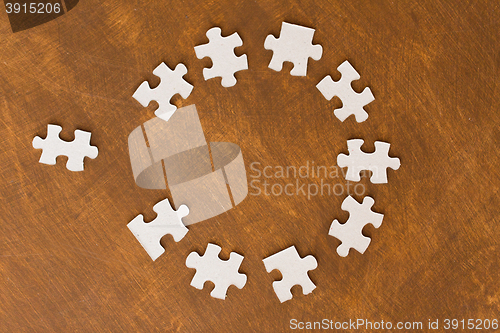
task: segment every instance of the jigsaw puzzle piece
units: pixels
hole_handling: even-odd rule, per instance
[[[33,139],[32,144],[33,148],[38,149],[42,149],[42,153],[40,157],[39,162],[44,164],[51,165],[56,165],[56,158],[62,154],[59,153],[67,151],[67,143],[63,141],[64,142],[58,144],[63,148],[61,149],[60,147],[56,149],[49,149],[50,145],[49,142],[51,143],[55,142],[59,140],[62,141],[59,136],[60,132],[62,131],[62,127],[55,125],[49,124],[47,127],[47,135],[45,139],[43,139],[37,136]]]
[[[370,103],[375,99],[369,87],[365,88],[361,94],[354,91],[351,85],[352,81],[360,79],[360,76],[348,61],[344,61],[337,69],[343,75],[339,81],[334,82],[329,74],[319,82],[316,87],[322,93],[325,98],[329,101],[335,96],[339,97],[343,105],[341,108],[334,110],[335,116],[342,122],[351,115],[354,115],[357,122],[363,122],[368,118],[368,114],[363,107]]]
[[[170,103],[170,101],[174,95],[179,94],[185,99],[189,97],[194,87],[183,79],[183,77],[187,72],[186,65],[179,63],[173,72],[163,61],[152,73],[160,78],[162,82],[155,88],[151,88],[148,82],[144,81],[135,92],[133,96],[142,106],[147,107],[151,101],[155,100],[158,104],[158,108],[155,112],[156,116],[165,120],[168,121],[178,107]]]
[[[210,43],[201,45],[195,47],[195,52],[198,59],[202,59],[206,57],[210,57],[212,61],[213,65],[211,68],[203,68],[203,75],[205,80],[217,77],[222,77],[221,85],[225,87],[230,87],[235,85],[237,81],[234,74],[239,71],[248,69],[248,63],[246,54],[237,57],[234,52],[234,48],[242,46],[243,42],[237,32],[227,37],[222,37],[220,27],[215,27],[208,30],[206,34]]]
[[[360,139],[353,139],[347,141],[349,155],[341,154],[337,155],[337,163],[340,168],[349,167],[345,176],[347,180],[359,182],[361,180],[360,173],[363,170],[370,170],[373,166],[373,162],[370,158],[369,161],[361,150],[364,140]]]
[[[66,165],[67,169],[73,171],[84,171],[84,158],[87,157],[94,159],[98,156],[98,148],[90,145],[91,133],[89,132],[78,130],[74,130],[75,138],[71,145],[71,153],[67,152],[69,156]]]
[[[86,131],[76,130],[74,131],[75,138],[72,142],[67,142],[60,139],[59,135],[62,130],[61,126],[50,124],[47,125],[47,135],[45,139],[43,139],[37,136],[32,140],[32,146],[36,149],[42,149],[42,154],[38,162],[49,165],[55,165],[57,156],[67,156],[68,158],[66,165],[66,168],[71,171],[84,171],[84,158],[87,157],[94,159],[98,156],[98,148],[90,145],[91,133]]]
[[[345,224],[341,224],[335,219],[330,226],[329,235],[338,239],[342,242],[337,248],[337,252],[341,257],[345,257],[349,254],[349,250],[352,248],[363,254],[369,246],[371,239],[363,235],[362,232],[363,228],[368,224],[372,224],[375,228],[379,228],[382,223],[384,215],[379,213],[373,212],[371,209],[375,201],[370,197],[365,197],[360,205],[355,199],[348,195],[341,205],[341,209],[350,213],[349,218]]]
[[[280,271],[283,277],[282,280],[273,282],[273,288],[281,303],[286,301],[292,299],[291,288],[295,285],[301,285],[304,296],[311,293],[316,287],[310,279],[308,275],[308,271],[313,270],[317,267],[317,260],[311,255],[302,258],[301,259],[294,245],[288,248],[268,257],[263,260],[266,270],[269,273],[276,269]]]
[[[294,66],[290,73],[293,76],[307,76],[308,57],[316,60],[320,60],[322,55],[323,50],[321,45],[312,45],[315,29],[310,28],[284,22],[283,21],[281,29],[280,36],[277,40],[272,34],[266,37],[264,45],[265,49],[273,51],[273,56],[268,67],[276,71],[281,71],[285,61],[293,62]]]
[[[229,260],[222,260],[218,257],[221,250],[219,246],[209,243],[203,256],[199,256],[199,254],[195,252],[190,253],[186,260],[186,267],[196,269],[196,272],[190,284],[197,289],[202,290],[205,282],[210,281],[214,283],[215,287],[210,294],[212,297],[224,300],[228,289],[230,285],[234,285],[241,290],[246,283],[247,279],[246,275],[238,272],[240,265],[245,257],[231,251]]]
[[[174,238],[175,242],[178,242],[187,234],[188,230],[182,222],[182,218],[189,214],[189,208],[185,205],[181,205],[177,211],[173,209],[168,199],[164,199],[153,206],[153,210],[157,213],[157,217],[151,222],[145,224],[142,213],[140,214],[133,219],[127,226],[153,260],[154,261],[165,252],[165,249],[161,246],[160,241],[163,236],[170,234]]]
[[[360,181],[360,172],[363,170],[368,170],[372,172],[372,176],[370,177],[370,181],[375,184],[386,183],[388,182],[387,175],[387,167],[396,170],[400,168],[400,160],[396,157],[389,157],[390,144],[385,142],[377,141],[374,143],[375,147],[375,153],[366,153],[361,150],[364,140],[360,139],[347,140],[349,155],[341,154],[337,155],[337,164],[342,168],[347,167],[346,179],[352,181]]]
[[[377,141],[374,143],[375,149],[375,155],[373,158],[375,165],[383,167],[383,172],[378,172],[378,168],[372,168],[372,175],[369,180],[373,183],[388,183],[387,174],[387,167],[395,170],[399,169],[401,164],[399,158],[389,157],[390,144],[385,142]]]

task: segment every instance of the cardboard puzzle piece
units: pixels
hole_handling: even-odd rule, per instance
[[[334,110],[334,113],[337,118],[343,122],[349,115],[354,115],[357,122],[364,122],[368,117],[368,113],[364,110],[364,106],[370,103],[375,99],[369,87],[365,88],[361,94],[354,91],[351,85],[352,81],[360,79],[360,75],[358,73],[346,59],[337,69],[342,75],[341,80],[334,82],[329,74],[319,82],[316,87],[329,102],[335,95],[341,99],[343,105],[341,108]]]
[[[355,199],[348,195],[341,205],[342,210],[350,212],[349,218],[345,224],[341,224],[335,219],[332,223],[329,231],[329,235],[341,240],[341,245],[338,245],[337,252],[341,257],[345,257],[349,254],[349,250],[353,248],[362,254],[366,251],[371,241],[370,237],[365,237],[362,233],[363,228],[368,224],[372,224],[375,228],[379,228],[381,226],[384,215],[379,213],[373,212],[371,209],[374,203],[374,199],[370,197],[365,197],[362,204],[359,204]]]
[[[193,86],[184,80],[183,77],[187,72],[186,65],[179,63],[173,72],[165,63],[161,63],[153,72],[154,75],[160,77],[161,81],[157,87],[152,89],[147,81],[144,81],[135,92],[133,96],[142,106],[147,107],[152,100],[156,101],[159,105],[155,113],[156,116],[165,120],[168,121],[178,107],[170,103],[170,101],[174,95],[179,94],[185,99],[190,95],[193,89]]]
[[[212,61],[213,65],[211,68],[204,68],[203,73],[204,79],[207,80],[216,77],[221,77],[222,79],[221,83],[223,87],[230,87],[235,85],[237,81],[234,74],[239,71],[248,69],[247,55],[236,56],[234,52],[234,48],[242,46],[243,42],[237,32],[227,37],[222,37],[220,27],[215,27],[208,30],[206,34],[209,40],[209,43],[201,45],[195,47],[195,52],[198,59],[202,59],[206,57],[210,57]]]
[[[44,164],[55,165],[57,157],[62,155],[68,157],[66,165],[67,169],[71,171],[84,171],[84,158],[87,157],[94,159],[98,156],[98,148],[90,145],[91,133],[86,131],[76,130],[74,131],[75,138],[72,142],[67,142],[60,139],[59,135],[62,130],[61,126],[50,124],[47,125],[47,135],[45,139],[41,139],[38,135],[32,140],[32,146],[36,149],[42,149],[42,153],[39,162]]]
[[[371,182],[376,184],[387,183],[387,167],[396,170],[400,168],[400,162],[399,158],[394,157],[389,157],[390,144],[385,142],[377,141],[374,143],[375,147],[375,152],[371,153],[365,153],[360,149],[364,142],[362,139],[353,139],[347,141],[349,155],[341,154],[337,155],[337,164],[341,167],[347,167],[346,179],[352,181],[360,181],[360,172],[363,170],[368,170],[373,173],[370,179]]]
[[[143,216],[141,213],[133,219],[127,226],[153,260],[154,261],[165,252],[165,250],[160,243],[161,238],[167,234],[172,235],[176,243],[178,242],[187,234],[188,230],[182,222],[182,218],[189,214],[189,208],[185,205],[181,205],[177,211],[173,209],[168,199],[164,199],[153,206],[153,210],[157,213],[157,217],[151,222],[145,224]]]
[[[273,282],[273,287],[275,292],[281,303],[286,301],[292,299],[291,288],[295,285],[300,285],[305,296],[306,295],[312,292],[316,287],[310,279],[307,272],[316,268],[317,268],[317,260],[311,255],[302,258],[301,259],[294,245],[288,248],[268,257],[263,260],[266,269],[269,273],[275,269],[279,270],[283,276],[282,280]]]
[[[244,258],[245,257],[231,251],[229,260],[222,260],[218,257],[221,250],[219,246],[209,243],[204,255],[202,256],[195,252],[190,253],[186,260],[186,267],[197,269],[190,285],[202,291],[205,282],[210,281],[214,283],[215,287],[210,294],[212,297],[224,300],[228,289],[231,284],[241,289],[245,286],[247,279],[246,275],[238,272],[238,270]]]
[[[276,71],[282,71],[283,62],[287,61],[292,62],[294,66],[290,73],[292,76],[306,76],[307,72],[308,57],[317,61],[321,59],[323,50],[321,45],[312,45],[315,29],[310,28],[284,22],[283,21],[281,29],[280,36],[277,40],[272,34],[266,37],[264,45],[265,49],[273,51],[273,56],[268,67]]]

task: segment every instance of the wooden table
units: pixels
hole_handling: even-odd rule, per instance
[[[500,319],[499,251],[500,247],[499,148],[500,144],[499,31],[500,7],[498,1],[263,1],[84,1],[56,20],[13,34],[5,12],[0,13],[1,207],[0,240],[0,332],[274,332],[290,330],[292,318],[300,322],[328,320],[339,323],[363,319],[374,322],[422,322],[426,331],[429,320],[438,320],[441,331],[447,319]],[[181,61],[190,69],[185,78],[196,87],[189,98],[174,97],[177,107],[196,104],[207,141],[233,142],[241,146],[249,180],[267,180],[251,168],[312,165],[334,167],[338,153],[347,153],[347,139],[363,138],[366,152],[373,151],[376,139],[391,143],[391,155],[401,158],[401,169],[388,171],[389,184],[371,184],[366,177],[360,182],[365,192],[353,196],[359,201],[367,194],[375,199],[374,210],[385,215],[381,228],[365,227],[372,241],[364,255],[353,250],[345,259],[335,253],[340,242],[327,234],[332,220],[346,221],[349,214],[339,208],[346,195],[256,195],[255,188],[240,205],[224,214],[191,226],[186,237],[176,244],[169,235],[161,240],[167,252],[153,263],[126,226],[138,213],[154,220],[153,204],[168,196],[168,191],[140,189],[133,180],[126,139],[133,129],[153,117],[156,102],[145,109],[131,97],[141,81],[160,82],[151,72],[162,60],[172,68]],[[184,266],[189,252],[203,253],[209,242],[221,245],[223,260],[233,251],[245,256],[240,270],[249,277],[243,290],[230,286],[225,302],[209,297],[213,284],[209,282],[202,291],[189,286],[195,271]],[[282,21],[316,28],[314,42],[324,46],[321,61],[309,61],[307,77],[291,77],[289,62],[280,73],[267,68],[273,53],[262,46],[268,33],[278,38]],[[203,80],[202,69],[211,65],[210,59],[197,60],[193,47],[208,42],[204,32],[215,25],[222,28],[223,36],[238,32],[245,44],[235,52],[248,55],[249,70],[237,73],[238,84],[223,89],[219,79]],[[46,136],[47,123],[63,126],[62,139],[72,140],[74,129],[92,131],[92,143],[100,149],[96,160],[85,160],[85,172],[68,172],[63,156],[54,167],[37,163],[41,153],[30,146],[34,136]],[[377,99],[366,107],[370,118],[359,124],[352,117],[341,123],[332,112],[342,104],[339,100],[326,101],[315,86],[326,74],[340,80],[336,67],[348,59],[362,77],[351,85],[359,92],[368,85]],[[319,267],[308,274],[318,288],[305,297],[299,285],[292,288],[293,299],[281,304],[273,291],[272,282],[281,276],[279,272],[266,273],[262,259],[294,244],[301,256],[315,255]],[[322,180],[348,188],[343,178],[308,177],[270,178],[268,184],[321,184]]]

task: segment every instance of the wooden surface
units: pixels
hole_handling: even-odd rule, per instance
[[[500,243],[499,156],[500,137],[499,38],[500,7],[497,1],[328,1],[105,1],[86,0],[56,20],[13,34],[5,11],[0,12],[1,207],[0,242],[0,332],[210,332],[274,332],[288,330],[291,318],[301,321],[364,319],[387,322],[455,319],[500,319],[499,258]],[[373,241],[363,256],[354,251],[345,259],[335,254],[339,242],[326,234],[333,219],[347,220],[349,214],[339,209],[344,196],[250,196],[228,213],[191,226],[188,235],[177,244],[168,235],[161,240],[167,252],[153,263],[126,226],[140,212],[150,221],[155,217],[151,206],[169,194],[165,191],[143,190],[134,184],[126,140],[132,130],[152,117],[156,104],[143,108],[130,96],[143,80],[158,84],[151,71],[163,60],[171,67],[182,61],[189,69],[186,79],[196,87],[188,99],[174,98],[176,106],[196,104],[207,140],[232,142],[241,146],[250,182],[253,162],[271,166],[336,165],[336,155],[347,152],[346,139],[364,138],[366,151],[371,151],[375,140],[391,142],[391,155],[400,157],[402,165],[398,171],[389,170],[389,184],[373,185],[364,178],[362,182],[376,202],[373,210],[386,214],[381,228],[365,227]],[[230,286],[226,301],[210,298],[211,282],[201,292],[189,285],[195,271],[185,266],[185,259],[192,250],[202,254],[209,241],[222,246],[223,259],[233,250],[245,256],[240,270],[249,277],[243,290]],[[314,42],[323,45],[323,59],[309,62],[308,77],[290,77],[291,63],[278,73],[266,67],[273,54],[262,47],[268,33],[278,37],[282,20],[316,28]],[[201,69],[210,65],[210,59],[198,60],[192,47],[207,42],[205,31],[219,25],[225,36],[237,31],[245,43],[236,53],[248,55],[250,70],[237,73],[238,84],[231,88],[221,88],[220,79],[204,81]],[[71,140],[75,129],[92,131],[92,143],[100,148],[97,160],[86,160],[85,172],[74,173],[67,170],[62,156],[55,167],[37,163],[41,153],[30,146],[34,135],[45,136],[49,122],[63,126],[63,139]],[[342,123],[332,114],[340,100],[326,101],[314,86],[327,74],[340,78],[336,68],[347,58],[362,76],[352,86],[358,91],[369,85],[377,99],[366,108],[370,115],[366,122],[357,124],[352,117]],[[294,244],[302,256],[314,254],[320,266],[308,274],[318,288],[305,297],[300,287],[293,287],[293,300],[280,304],[271,286],[280,273],[266,273],[262,259]],[[296,179],[269,179],[270,184],[295,183]],[[322,179],[310,177],[299,181],[319,185]],[[346,183],[342,176],[331,183]]]

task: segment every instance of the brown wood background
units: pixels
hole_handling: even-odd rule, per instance
[[[500,7],[498,1],[190,1],[86,1],[54,21],[13,34],[5,11],[0,12],[0,160],[1,221],[0,228],[0,331],[5,332],[168,332],[251,331],[270,332],[288,330],[290,320],[311,321],[327,318],[336,321],[364,318],[374,321],[423,321],[450,318],[499,319],[500,182],[498,148],[500,144],[499,31]],[[249,196],[237,208],[208,221],[192,225],[186,237],[176,244],[169,235],[161,241],[167,252],[153,263],[125,225],[140,212],[148,221],[155,217],[152,206],[167,195],[166,191],[143,190],[134,184],[128,155],[127,138],[130,131],[152,117],[155,103],[144,109],[131,96],[142,80],[158,83],[151,71],[163,60],[171,67],[182,61],[189,69],[186,79],[196,87],[188,99],[173,98],[178,107],[196,103],[207,140],[233,142],[241,146],[249,177],[252,161],[267,165],[335,165],[338,153],[347,152],[346,139],[364,138],[369,152],[375,140],[391,142],[391,155],[400,157],[403,166],[397,171],[389,170],[389,184],[373,185],[365,180],[366,194],[374,197],[376,211],[386,214],[381,228],[366,227],[365,232],[373,238],[364,256],[354,251],[345,259],[335,253],[339,242],[326,234],[333,219],[347,220],[349,214],[339,209],[344,196]],[[243,290],[230,286],[226,301],[210,298],[211,282],[201,292],[189,285],[195,271],[185,266],[185,259],[192,250],[202,254],[209,241],[222,246],[225,259],[232,250],[246,256],[240,270],[249,277]],[[282,20],[316,28],[314,42],[323,45],[323,59],[309,62],[308,77],[290,77],[290,63],[280,73],[267,68],[273,53],[262,48],[267,34],[279,35]],[[225,36],[237,31],[245,43],[236,53],[247,53],[250,70],[237,73],[238,83],[233,88],[222,88],[219,79],[204,81],[201,68],[210,66],[210,59],[197,60],[193,47],[207,42],[205,31],[219,25]],[[340,79],[336,67],[347,58],[362,76],[352,86],[358,91],[369,85],[377,99],[366,108],[370,115],[367,121],[358,125],[352,117],[342,123],[332,114],[340,100],[326,101],[314,86],[327,74]],[[31,147],[33,136],[45,136],[48,122],[63,126],[62,139],[71,140],[75,129],[92,131],[92,143],[100,148],[97,160],[86,159],[85,172],[75,173],[66,170],[63,156],[54,167],[37,163],[41,152]],[[271,285],[280,273],[267,274],[261,260],[293,244],[302,256],[314,254],[320,266],[309,274],[317,288],[306,297],[296,285],[293,299],[280,305]],[[270,182],[284,184],[295,179],[277,179]],[[304,182],[319,183],[320,179],[311,177]]]

